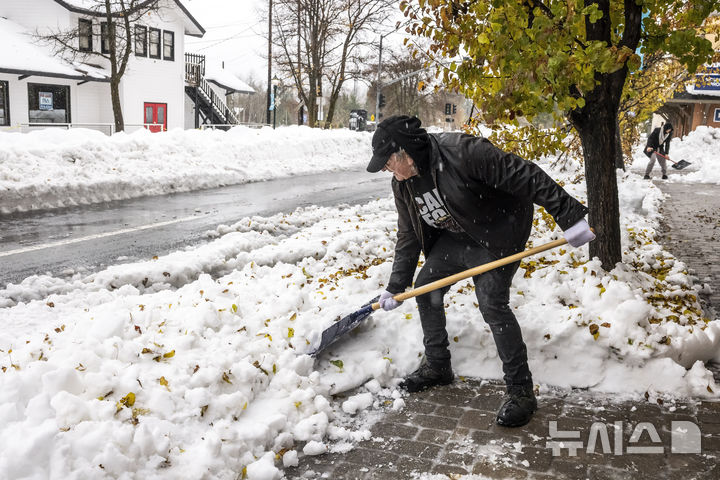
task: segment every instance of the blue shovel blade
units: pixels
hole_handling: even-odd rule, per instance
[[[322,333],[321,340],[319,346],[309,354],[316,357],[316,356],[338,340],[361,324],[373,312],[372,305],[380,297],[376,297],[365,305],[359,310],[344,317],[326,329]]]

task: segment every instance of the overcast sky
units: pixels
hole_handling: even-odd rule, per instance
[[[183,3],[206,31],[203,38],[186,37],[188,52],[204,54],[225,61],[225,67],[246,81],[252,77],[256,80],[261,80],[267,77],[267,0],[183,0]]]
[[[268,0],[183,0],[183,3],[206,31],[203,38],[186,37],[187,51],[214,57],[225,62],[225,68],[244,80],[252,79],[263,83],[267,77],[267,16]],[[393,43],[400,46],[404,34],[399,32],[390,35],[384,40],[385,44]],[[395,20],[389,20],[387,31],[391,31]],[[402,15],[398,10],[396,20],[402,20]]]

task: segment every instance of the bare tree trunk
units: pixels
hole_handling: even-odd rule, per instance
[[[115,80],[111,80],[110,85],[111,100],[114,117],[115,131],[116,132],[124,131],[124,121],[121,102],[120,97],[120,78]]]

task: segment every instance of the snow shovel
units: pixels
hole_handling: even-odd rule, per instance
[[[686,161],[687,160],[682,159],[678,162],[675,162],[668,157],[659,153],[656,151],[655,153],[659,156],[669,161],[673,164],[672,168],[679,170],[683,169],[688,166],[692,164],[691,163]]]
[[[393,298],[398,301],[403,301],[455,283],[460,281],[517,261],[526,257],[566,244],[566,240],[562,238],[489,263],[472,268],[436,281],[412,290],[397,294]],[[363,306],[357,311],[341,319],[323,331],[319,345],[308,355],[316,356],[344,335],[358,326],[374,311],[379,309],[378,296]]]

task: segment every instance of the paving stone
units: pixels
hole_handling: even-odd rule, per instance
[[[587,470],[587,466],[577,462],[564,459],[562,460],[553,459],[552,466],[552,472],[559,474],[572,479],[580,479],[585,478]]]
[[[469,433],[471,439],[474,444],[479,445],[484,445],[497,444],[498,442],[502,442],[504,437],[498,435],[497,433],[485,430],[474,430]]]
[[[704,423],[698,422],[700,431],[704,435],[716,435],[714,436],[720,435],[720,424]]]
[[[441,430],[431,429],[422,429],[415,439],[419,441],[437,444],[445,444],[449,439],[451,435],[451,432]]]
[[[528,473],[526,470],[515,467],[502,464],[496,464],[483,460],[478,462],[473,466],[472,473],[476,475],[482,475],[494,479],[509,479],[518,480],[528,478]]]
[[[402,455],[406,455],[418,458],[429,459],[433,459],[437,457],[441,450],[440,446],[429,443],[403,439],[399,439],[389,442],[386,446],[387,451]]]
[[[416,457],[410,456],[400,456],[397,461],[394,465],[398,470],[408,472],[426,472],[430,470],[435,462],[430,459]]]
[[[664,472],[669,468],[667,465],[667,459],[664,455],[656,454],[623,454],[623,455],[608,457],[610,460],[607,465],[627,471],[634,472],[635,476],[639,476],[651,478],[655,478],[662,477]]]
[[[433,413],[435,415],[453,418],[460,418],[468,411],[464,408],[445,405],[438,405]]]
[[[414,398],[406,401],[406,410],[409,411],[420,414],[430,414],[434,412],[437,408],[437,404],[435,403]]]
[[[720,454],[720,436],[716,435],[710,435],[706,436],[703,436],[701,442],[701,452],[707,454],[713,453],[716,454]]]
[[[624,471],[619,469],[597,465],[593,465],[589,467],[588,474],[588,478],[595,480],[634,480],[637,478],[637,474]]]
[[[438,415],[425,415],[421,414],[419,415],[413,415],[412,419],[412,423],[423,428],[431,428],[441,430],[447,430],[451,431],[458,425],[458,419],[454,418],[437,416]]]
[[[445,452],[439,457],[439,462],[463,467],[463,468],[468,470],[472,470],[472,467],[477,460],[477,455],[473,453],[463,453]]]
[[[526,425],[517,429],[518,433],[528,438],[528,441],[535,441],[531,436],[541,437],[538,441],[542,442],[543,446],[549,434],[549,421],[558,421],[558,416],[555,414],[549,414],[539,409],[533,416],[530,422]]]
[[[385,439],[400,438],[411,438],[416,435],[419,430],[417,427],[413,426],[389,422],[381,422],[375,424],[371,429],[371,434],[376,437],[381,437]]]
[[[342,463],[334,469],[332,478],[336,479],[351,480],[364,480],[372,475],[371,470],[367,467],[357,465],[348,463]]]
[[[503,427],[495,423],[494,422],[487,431],[493,434],[495,438],[499,441],[513,443],[520,441],[522,430],[515,428],[511,428]]]
[[[558,398],[553,396],[546,395],[542,395],[537,398],[538,406],[538,412],[547,415],[553,415],[558,416],[561,414],[563,407],[563,399]]]
[[[495,423],[495,414],[476,410],[466,410],[459,419],[458,424],[470,429],[481,430],[487,430]]]
[[[446,406],[459,407],[469,406],[474,395],[474,393],[467,389],[454,389],[445,387],[445,389],[433,392],[432,401],[437,404]]]
[[[466,439],[470,439],[471,435],[471,430],[464,427],[457,427],[451,432],[450,436],[449,441],[456,442],[462,441]]]
[[[702,412],[697,414],[697,418],[698,422],[704,425],[720,425],[720,413],[710,413]]]
[[[441,464],[433,467],[431,473],[436,474],[440,474],[449,476],[450,475],[465,475],[470,473],[468,469],[455,465],[447,465]]]
[[[694,471],[702,471],[717,463],[717,459],[701,454],[671,454],[667,456],[667,464],[672,469],[680,469]]]
[[[361,447],[357,447],[344,455],[343,461],[368,466],[372,465],[374,466],[391,464],[396,462],[399,456],[396,454],[388,451],[371,449]]]
[[[532,471],[538,471],[543,472],[549,469],[553,458],[551,450],[543,448],[523,446],[522,451],[513,455],[515,463],[519,464]],[[523,463],[527,461],[527,465]]]
[[[698,415],[707,415],[707,420],[702,420],[708,423],[720,423],[720,402],[714,402],[702,401],[698,407]]]

